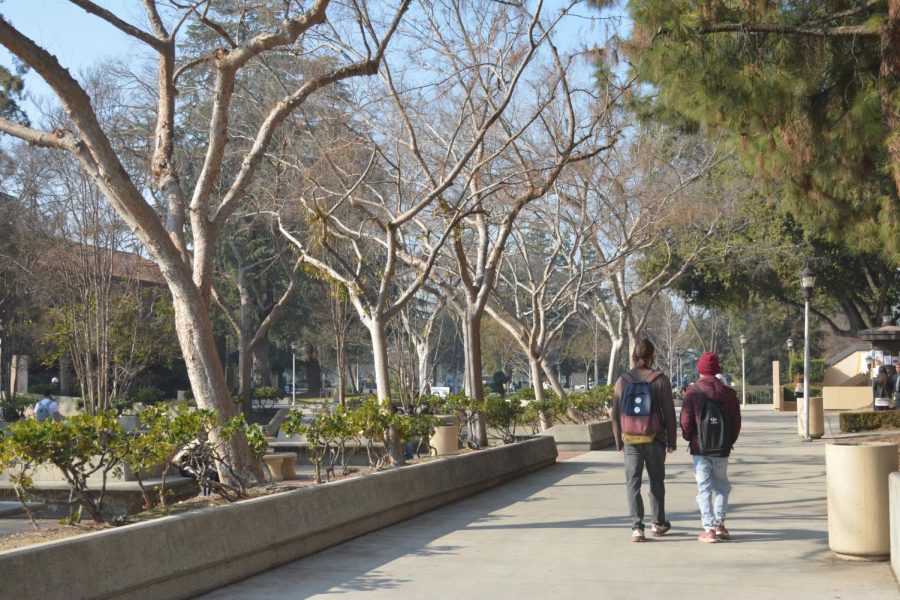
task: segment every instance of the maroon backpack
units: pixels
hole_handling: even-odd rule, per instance
[[[626,385],[622,394],[620,410],[622,437],[625,442],[633,445],[651,443],[655,438],[657,433],[663,430],[661,412],[653,395],[651,383],[663,373],[660,371],[653,371],[643,380],[636,380],[628,371],[621,376]]]

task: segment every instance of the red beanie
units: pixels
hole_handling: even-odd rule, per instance
[[[696,366],[697,371],[700,375],[713,376],[721,372],[720,364],[717,355],[711,352],[703,354],[699,359]]]

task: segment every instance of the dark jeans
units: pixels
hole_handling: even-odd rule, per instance
[[[666,521],[665,512],[665,488],[664,484],[666,451],[665,444],[658,440],[651,443],[635,445],[629,444],[624,444],[624,459],[627,494],[632,528],[638,528],[643,530],[644,506],[641,491],[644,467],[646,467],[650,485],[650,502],[652,523],[662,523]]]

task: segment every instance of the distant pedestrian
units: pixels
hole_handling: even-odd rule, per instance
[[[802,367],[798,367],[794,374],[793,383],[793,391],[796,399],[797,398],[803,397],[804,393],[803,387],[804,385],[804,372]]]
[[[680,417],[682,436],[689,444],[698,491],[697,499],[704,531],[697,537],[700,542],[716,542],[722,539],[730,539],[730,535],[725,526],[729,495],[732,488],[728,478],[727,470],[730,453],[739,435],[741,427],[740,405],[735,390],[725,385],[714,376],[722,371],[717,356],[713,353],[704,353],[696,364],[700,378],[686,393]]]
[[[666,454],[676,450],[676,429],[674,403],[670,379],[660,371],[653,369],[655,349],[650,340],[642,339],[637,344],[632,355],[633,368],[618,379],[614,385],[612,408],[612,425],[617,450],[624,453],[624,463],[627,495],[632,531],[632,541],[645,542],[644,507],[641,491],[643,473],[645,466],[650,483],[651,531],[655,536],[662,536],[672,528],[665,515],[665,466]]]
[[[37,421],[42,422],[49,419],[58,422],[62,421],[59,404],[53,398],[52,394],[45,393],[39,401],[34,405],[34,416]]]
[[[874,411],[881,411],[890,409],[892,401],[892,391],[891,378],[887,367],[883,365],[879,367],[878,372],[873,383]]]

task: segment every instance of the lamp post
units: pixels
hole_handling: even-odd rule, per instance
[[[809,433],[810,429],[809,416],[810,407],[809,388],[809,309],[812,292],[815,281],[815,273],[807,266],[801,274],[801,285],[803,289],[804,297],[804,376],[803,381],[804,403],[804,434],[803,441],[813,441]]]
[[[790,337],[786,341],[786,345],[788,350],[787,371],[788,379],[789,384],[792,380],[792,375],[791,371],[792,361],[792,354],[794,342]]]
[[[742,406],[746,406],[746,381],[745,358],[745,349],[746,337],[741,333],[739,340],[741,348],[742,370]]]
[[[295,342],[291,342],[292,362],[292,379],[291,386],[292,398],[291,405],[293,408],[296,404],[296,354],[297,346]]]
[[[676,379],[676,387],[680,389],[681,387],[681,381],[682,355],[679,351],[676,355],[675,375]]]

